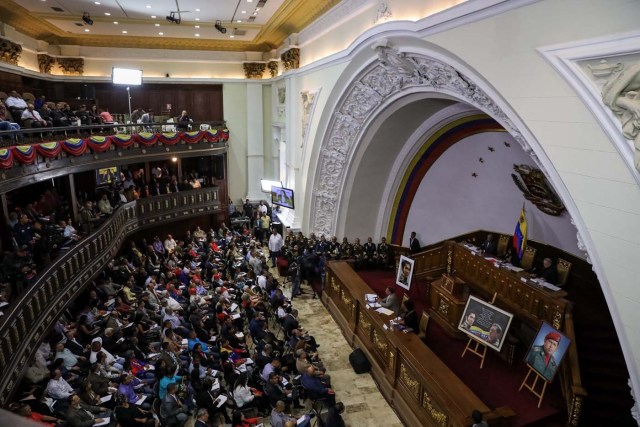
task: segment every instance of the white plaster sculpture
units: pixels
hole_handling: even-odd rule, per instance
[[[625,68],[608,79],[602,90],[602,96],[604,104],[607,105],[620,121],[623,136],[627,139],[633,141],[635,149],[634,162],[636,169],[640,170],[640,64],[636,64]]]

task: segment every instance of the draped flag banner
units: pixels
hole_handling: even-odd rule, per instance
[[[13,165],[13,158],[12,151],[9,149],[0,149],[0,168],[7,169],[11,168]]]
[[[62,151],[71,156],[80,156],[89,151],[95,153],[102,153],[114,149],[131,147],[136,143],[146,147],[160,143],[170,146],[182,143],[188,144],[226,142],[229,137],[229,129],[212,129],[188,132],[141,133],[132,135],[128,134],[122,134],[103,136],[94,135],[86,138],[68,138],[62,141],[43,142],[36,144],[14,146],[0,149],[0,169],[11,169],[15,163],[26,165],[35,163],[37,156],[48,159],[58,158]]]
[[[525,212],[524,203],[516,225],[513,237],[513,246],[517,253],[519,259],[521,259],[523,255],[526,244],[527,234],[527,222]]]

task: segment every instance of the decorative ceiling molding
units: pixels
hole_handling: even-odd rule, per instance
[[[118,36],[70,34],[55,26],[42,17],[31,12],[12,0],[4,0],[0,5],[0,14],[3,22],[13,27],[18,31],[37,40],[41,40],[53,45],[99,46],[150,49],[175,49],[232,51],[245,52],[250,51],[267,52],[280,46],[290,34],[301,30],[341,1],[339,0],[329,0],[320,2],[308,1],[287,0],[263,27],[254,40],[249,41],[233,40],[220,40],[160,37]],[[130,20],[131,23],[140,23],[140,20]],[[123,24],[129,22],[125,20]]]

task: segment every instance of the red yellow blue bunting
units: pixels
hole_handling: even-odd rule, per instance
[[[182,141],[189,144],[205,141],[209,143],[228,141],[229,135],[228,129],[210,129],[204,131],[149,133],[141,133],[133,135],[121,134],[106,136],[92,136],[84,139],[74,138],[69,138],[63,141],[44,142],[37,144],[16,146],[0,149],[0,169],[11,169],[14,165],[14,161],[20,164],[32,164],[38,155],[44,158],[56,158],[63,150],[71,156],[81,156],[89,149],[95,153],[101,153],[110,150],[112,143],[119,148],[129,148],[136,142],[144,146],[151,146],[159,142],[166,145],[175,145]]]
[[[22,145],[20,146],[15,146],[11,148],[14,157],[19,163],[24,164],[30,164],[34,162],[36,156],[36,152],[33,146]]]
[[[10,149],[0,149],[0,168],[7,169],[11,168],[13,165],[13,159],[12,150]]]
[[[62,149],[62,145],[58,142],[46,142],[35,145],[36,152],[41,156],[47,158],[56,158]]]

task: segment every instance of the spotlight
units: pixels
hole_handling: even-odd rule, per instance
[[[82,18],[83,21],[88,25],[93,25],[93,21],[91,18],[89,13],[88,12],[84,12]]]
[[[224,34],[228,31],[227,30],[226,28],[222,26],[222,24],[220,20],[217,20],[215,23],[214,27],[221,33]]]
[[[181,24],[181,18],[179,14],[177,18],[175,15],[175,12],[170,12],[170,16],[166,16],[166,20],[171,23]]]

